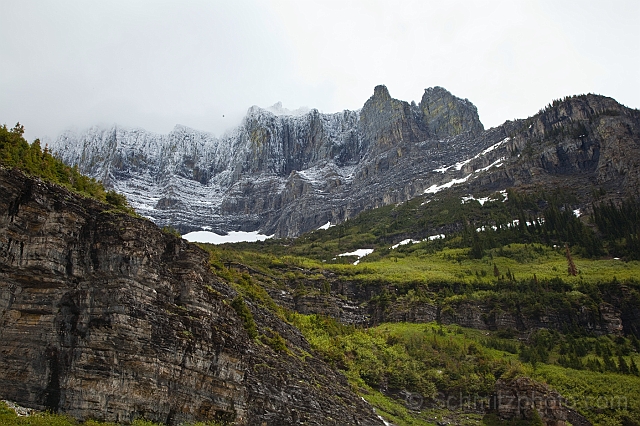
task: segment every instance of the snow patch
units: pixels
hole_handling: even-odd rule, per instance
[[[351,182],[354,178],[356,166],[350,166],[338,167],[332,162],[302,170],[298,170],[291,172],[308,181],[313,185],[323,187],[327,182],[327,177],[339,177],[342,182],[345,183]]]
[[[456,179],[454,179],[441,185],[434,184],[425,190],[424,193],[430,193],[434,194],[441,191],[445,189],[451,188],[453,185],[466,182],[472,175],[473,174],[470,174],[462,178]]]
[[[506,158],[504,156],[485,167],[475,170],[470,174],[462,178],[454,179],[441,185],[434,184],[425,190],[424,193],[430,193],[434,194],[444,189],[448,189],[457,184],[465,182],[474,174],[486,171],[494,167],[501,167]],[[458,172],[465,165],[474,160],[481,157],[494,150],[499,146],[511,139],[507,137],[501,141],[491,146],[475,156],[469,159],[450,166],[443,166],[440,168],[432,170],[435,172],[445,173],[448,169],[455,168]]]
[[[352,264],[356,265],[358,264],[361,258],[366,256],[370,254],[375,250],[373,249],[358,249],[352,252],[337,255],[341,257],[346,256],[356,256],[359,258]]]
[[[262,241],[273,237],[273,235],[267,236],[268,235],[259,234],[259,231],[248,232],[240,231],[232,231],[225,235],[221,235],[208,231],[196,231],[185,234],[181,237],[190,242],[195,242],[217,244],[241,242],[249,242]]]
[[[491,164],[490,165],[483,168],[479,169],[473,172],[476,173],[486,171],[493,167],[500,167],[502,166],[505,159],[506,158],[502,157]]]
[[[476,228],[476,232],[482,232],[487,230],[487,227],[483,225],[482,227]],[[495,231],[497,231],[497,226],[493,225],[489,227],[489,228]],[[509,227],[511,227],[511,225],[506,225]]]
[[[394,426],[393,424],[388,422],[381,416],[376,413],[377,417],[383,422],[385,426]],[[374,410],[375,412],[375,409]]]
[[[496,225],[488,226],[484,226],[484,225],[476,229],[477,232],[482,232],[488,230],[486,229],[491,229],[497,232],[498,228]],[[520,223],[519,219],[514,219],[514,220],[506,224],[506,228],[512,228],[516,227],[520,225]],[[535,222],[526,221],[525,223],[528,227],[533,226],[537,223]],[[541,224],[545,223],[544,222],[544,218],[542,217],[538,217],[540,218],[536,218],[536,221]]]
[[[386,426],[394,426],[393,424],[386,421],[383,417],[379,415],[374,407],[372,407],[372,408],[374,412],[377,416],[384,424]],[[363,397],[360,398],[368,405],[370,405],[367,400]]]
[[[421,242],[416,240],[410,239],[406,239],[392,246],[391,249],[395,249],[402,245],[413,244],[413,243],[417,243]]]
[[[333,226],[329,220],[327,223],[319,227],[317,230],[326,230]]]
[[[490,196],[480,198],[476,198],[472,195],[468,195],[470,196],[463,197],[461,198],[462,202],[462,204],[464,204],[469,201],[473,200],[477,201],[482,205],[487,202],[490,201],[495,201],[489,197]]]
[[[433,235],[421,240],[406,239],[390,247],[390,251],[391,250],[395,249],[402,245],[412,244],[416,244],[422,242],[429,241],[433,241],[439,239],[443,239],[445,238],[445,234],[436,234],[438,235]]]
[[[463,196],[461,199],[462,204],[472,200],[478,201],[481,205],[489,201],[499,201],[491,196],[489,196],[480,198],[476,198],[472,195],[470,194],[467,196]],[[508,196],[506,190],[503,190],[496,193],[503,196],[502,202],[503,202],[507,201]]]
[[[440,168],[435,169],[432,171],[437,172],[444,173],[450,169],[455,168],[455,170],[459,171],[467,164],[474,160],[486,155],[511,139],[508,137],[501,141],[485,149],[485,150],[471,158],[454,164],[449,166],[444,166],[444,165]],[[498,161],[505,161],[502,159]]]
[[[581,210],[579,209],[575,209],[574,211],[573,209],[573,213],[576,217],[580,217],[581,215]]]

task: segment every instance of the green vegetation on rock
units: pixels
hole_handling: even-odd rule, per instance
[[[28,416],[19,416],[4,402],[0,400],[0,425],[5,426],[104,426],[119,426],[115,423],[90,420],[82,422],[77,421],[69,416],[45,412],[35,412]],[[134,419],[130,426],[161,426],[161,424],[142,419]],[[222,426],[225,424],[215,421],[201,422],[186,424],[182,426]]]
[[[257,329],[255,321],[251,312],[246,305],[242,296],[238,295],[232,300],[231,305],[241,319],[244,327],[248,334],[251,339],[257,337]]]
[[[136,215],[124,196],[113,191],[107,191],[101,183],[80,173],[77,167],[70,167],[51,154],[48,147],[42,148],[39,138],[30,144],[23,137],[24,127],[18,122],[13,129],[8,129],[6,125],[0,126],[0,165],[9,168],[16,168],[29,175],[38,177],[46,181],[61,185],[75,192],[85,196],[94,198],[100,201],[108,203],[116,209],[131,214]]]
[[[476,403],[489,403],[496,378],[510,379],[521,376],[528,376],[554,387],[579,411],[595,424],[633,424],[640,421],[640,377],[636,374],[613,372],[603,373],[560,366],[557,362],[564,354],[578,350],[582,361],[598,358],[597,351],[609,350],[615,353],[628,353],[623,358],[636,363],[640,362],[640,356],[632,349],[634,340],[622,337],[578,338],[568,335],[544,331],[532,336],[523,344],[513,337],[506,337],[504,332],[489,332],[433,323],[426,324],[388,323],[364,330],[342,325],[332,319],[315,315],[292,314],[290,320],[303,332],[316,352],[328,362],[343,370],[354,388],[382,414],[397,425],[414,425],[431,424],[446,418],[455,418],[457,422],[471,424],[481,419],[484,424],[501,424],[492,415],[475,417]]]
[[[593,204],[590,215],[574,215],[575,199],[570,193],[559,190],[552,193],[508,193],[506,202],[499,193],[483,205],[472,200],[462,203],[460,194],[453,193],[427,203],[420,198],[401,204],[368,211],[342,224],[290,240],[274,240],[203,247],[210,251],[219,274],[237,274],[231,264],[247,271],[244,279],[276,294],[285,290],[297,298],[317,297],[321,304],[348,297],[336,291],[347,284],[369,297],[358,301],[381,318],[400,318],[421,307],[429,307],[441,322],[374,322],[367,328],[344,324],[328,316],[284,311],[285,318],[303,332],[317,355],[344,373],[355,390],[375,407],[377,412],[396,425],[421,425],[449,422],[459,424],[539,424],[540,418],[510,423],[468,407],[446,405],[461,395],[482,402],[490,398],[497,380],[526,376],[548,384],[574,403],[576,409],[595,424],[628,425],[640,422],[640,394],[638,324],[625,322],[625,329],[606,329],[617,325],[605,318],[621,310],[628,317],[640,303],[640,264],[637,260],[638,202],[629,200],[623,204]],[[352,264],[358,258],[337,255],[362,248],[374,248],[373,253]],[[455,322],[479,322],[483,329],[464,328]],[[268,294],[260,293],[261,304],[270,305]],[[599,408],[605,401],[626,404]],[[403,239],[418,241],[394,247]],[[446,234],[444,239],[426,238],[438,234]],[[464,316],[476,308],[477,314]]]

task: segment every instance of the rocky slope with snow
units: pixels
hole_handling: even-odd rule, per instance
[[[280,236],[295,236],[326,224],[344,221],[364,210],[407,200],[422,194],[434,194],[455,185],[466,185],[471,193],[489,192],[515,186],[534,188],[544,185],[555,185],[560,181],[584,187],[637,188],[640,129],[640,114],[606,97],[587,95],[558,101],[532,118],[510,122],[485,131],[471,102],[456,97],[441,87],[426,89],[419,105],[392,98],[385,86],[377,86],[361,110],[327,114],[315,110],[290,112],[277,105],[269,109],[251,107],[239,127],[220,137],[179,126],[166,136],[135,129],[94,127],[83,133],[67,132],[51,143],[51,149],[67,163],[78,165],[81,171],[124,193],[137,210],[160,225],[170,225],[183,232],[204,229],[220,232],[253,231]]]

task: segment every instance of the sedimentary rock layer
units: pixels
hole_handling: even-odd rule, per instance
[[[268,311],[248,303],[261,332],[282,335],[288,350],[279,352],[248,337],[241,320],[228,302],[237,294],[227,283],[210,272],[207,253],[196,246],[163,232],[149,221],[109,210],[107,206],[14,171],[0,168],[0,398],[15,401],[24,406],[63,412],[80,419],[96,419],[128,423],[138,417],[170,424],[207,419],[232,420],[246,425],[270,424],[382,424],[368,405],[350,391],[345,379],[314,357],[309,357],[310,347],[300,333]]]

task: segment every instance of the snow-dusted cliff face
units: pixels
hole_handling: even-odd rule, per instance
[[[140,129],[106,128],[93,127],[83,133],[67,132],[51,143],[51,149],[67,163],[79,166],[82,172],[102,180],[107,186],[125,194],[137,211],[161,225],[171,225],[183,232],[202,229],[255,231],[282,236],[295,236],[329,222],[336,223],[353,216],[363,209],[405,200],[448,178],[431,170],[448,163],[451,156],[472,156],[486,147],[453,142],[452,138],[476,135],[483,130],[475,107],[468,101],[457,98],[442,88],[427,89],[419,105],[392,99],[385,86],[378,86],[361,110],[324,114],[315,110],[290,112],[277,105],[268,109],[252,106],[239,127],[220,137],[177,125],[168,135],[153,134]]]
[[[440,87],[426,89],[419,104],[392,99],[385,86],[376,86],[373,95],[360,110],[326,114],[313,110],[286,111],[280,104],[267,109],[252,107],[238,128],[220,137],[179,126],[166,136],[140,130],[93,128],[81,134],[66,132],[49,146],[69,164],[76,164],[85,173],[124,193],[137,210],[160,225],[170,225],[183,232],[207,229],[219,232],[238,231],[260,231],[266,235],[293,236],[351,218],[362,210],[404,201],[422,194],[432,196],[457,184],[464,185],[470,194],[500,190],[513,186],[539,188],[563,186],[589,194],[593,187],[610,189],[621,196],[640,185],[640,112],[626,108],[610,98],[594,95],[581,95],[557,101],[533,117],[504,124],[485,131],[471,102],[456,97]]]
[[[362,210],[400,202],[422,194],[434,194],[457,183],[466,185],[469,191],[501,190],[514,185],[531,186],[564,184],[572,176],[583,182],[588,178],[593,186],[632,187],[638,175],[635,164],[639,122],[638,111],[625,108],[612,99],[594,95],[585,95],[569,98],[526,120],[519,120],[485,131],[472,104],[439,87],[426,89],[419,104],[392,99],[385,86],[378,86],[361,110],[324,114],[315,110],[290,112],[277,105],[267,109],[251,107],[239,127],[220,137],[179,126],[166,136],[140,130],[92,128],[83,133],[64,133],[50,147],[69,164],[77,164],[81,171],[104,181],[106,185],[124,193],[139,212],[161,225],[171,225],[183,232],[205,229],[217,231],[260,231],[267,235],[296,236],[330,222],[334,224],[353,217]]]

